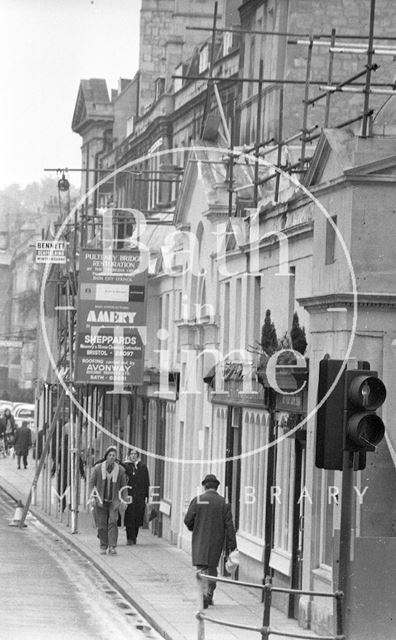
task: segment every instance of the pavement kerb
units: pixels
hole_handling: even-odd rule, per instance
[[[48,516],[44,514],[37,508],[31,506],[28,511],[40,522],[55,534],[60,537],[69,544],[98,570],[109,582],[145,619],[165,640],[185,640],[185,637],[180,634],[176,629],[169,630],[169,624],[156,610],[154,619],[154,613],[150,613],[150,603],[146,600],[142,598],[140,602],[135,599],[126,591],[119,578],[115,579],[107,569],[96,559],[92,555],[92,551],[84,548],[84,542],[78,541],[74,536],[79,535],[64,531]],[[23,497],[16,487],[8,484],[4,478],[1,478],[0,485],[7,495],[16,502]],[[19,496],[15,498],[15,493]]]
[[[140,563],[136,584],[128,571],[128,562],[110,562],[107,557],[99,555],[98,542],[87,513],[83,510],[80,511],[81,520],[78,534],[72,534],[65,523],[42,511],[40,506],[32,505],[29,510],[33,517],[50,531],[61,539],[94,567],[147,622],[152,628],[166,640],[191,640],[197,637],[198,625],[196,618],[198,608],[198,600],[191,597],[191,587],[194,576],[187,553],[157,538],[153,549]],[[233,596],[225,590],[219,594],[227,597],[218,603],[227,607],[232,619],[238,623],[243,617],[249,626],[262,618],[262,604],[245,589],[243,598]],[[0,486],[15,503],[19,499],[24,503],[31,488],[32,479],[26,474],[14,471],[10,461],[4,465],[4,475],[0,466]],[[271,612],[271,626],[280,639],[301,637],[301,629],[294,620],[289,619],[274,607]],[[232,625],[226,624],[209,632],[214,640],[228,640],[242,637],[233,633]],[[183,576],[181,581],[169,582],[170,591],[165,584],[158,589],[158,582],[171,566],[172,577],[174,574],[174,562],[175,558]],[[165,562],[166,569],[164,574],[158,571],[158,562],[162,557],[162,550],[168,552]],[[247,631],[243,638],[257,638],[257,634]],[[151,572],[152,578],[144,579],[146,567]],[[317,637],[312,631],[303,629],[310,636]],[[187,565],[192,573],[184,574]],[[122,553],[115,557],[123,561]]]

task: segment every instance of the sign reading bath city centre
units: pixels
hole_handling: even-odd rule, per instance
[[[80,256],[80,279],[78,295],[75,382],[112,385],[121,391],[124,386],[143,384],[144,346],[146,342],[146,288],[147,272],[141,270],[141,258],[139,252],[116,250],[109,252],[93,249],[83,249]]]

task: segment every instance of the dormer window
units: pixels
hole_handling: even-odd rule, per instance
[[[164,93],[165,87],[165,79],[164,77],[160,77],[156,79],[155,84],[155,100],[158,100],[160,96]]]
[[[200,51],[199,56],[199,73],[201,73],[205,71],[208,67],[209,61],[209,44],[205,44]]]
[[[174,78],[174,91],[175,93],[182,89],[183,83],[183,79],[181,78]],[[175,75],[178,76],[179,74],[179,76],[183,75],[184,67],[183,62],[176,67],[175,71]]]
[[[227,55],[231,49],[233,44],[233,33],[231,32],[224,32],[223,37],[223,56]]]
[[[134,131],[134,116],[132,116],[128,118],[126,124],[126,133],[127,137],[131,135]]]

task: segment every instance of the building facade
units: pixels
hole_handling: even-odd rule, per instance
[[[333,102],[326,128],[319,118],[320,137],[310,141],[305,134],[314,125],[300,101],[302,85],[285,86],[282,98],[279,83],[239,82],[246,77],[304,79],[306,44],[289,43],[280,33],[319,29],[312,3],[264,2],[250,0],[239,6],[240,28],[217,34],[213,53],[210,38],[186,42],[184,3],[142,3],[141,66],[133,81],[122,83],[111,100],[104,80],[85,80],[81,83],[73,119],[73,130],[81,136],[85,175],[81,191],[88,196],[76,213],[73,242],[82,247],[103,247],[103,209],[113,209],[113,247],[124,250],[133,247],[133,233],[149,250],[147,297],[147,336],[143,382],[120,396],[104,385],[81,385],[76,392],[86,412],[107,429],[99,428],[72,408],[67,415],[75,423],[77,440],[90,470],[91,451],[96,455],[115,440],[124,452],[130,443],[141,448],[147,460],[158,517],[152,522],[152,532],[188,551],[191,537],[183,525],[184,510],[207,472],[216,473],[233,509],[241,555],[239,578],[260,582],[269,575],[277,586],[332,592],[337,589],[342,473],[315,468],[316,411],[319,361],[325,358],[368,360],[386,384],[389,394],[382,413],[388,433],[362,472],[357,472],[353,524],[356,554],[363,553],[370,539],[374,555],[378,541],[392,549],[395,541],[395,463],[396,427],[392,411],[395,379],[393,266],[394,132],[390,123],[371,118],[369,135],[360,135],[362,99],[353,94]],[[289,594],[279,595],[276,604],[303,625],[327,634],[332,630],[333,609],[321,599]],[[367,6],[347,0],[337,3],[318,3],[328,19],[319,32],[326,35],[348,22],[355,36],[367,29]],[[303,354],[293,347],[291,330],[296,312],[307,339]],[[278,336],[271,353],[263,339],[264,318],[270,316]],[[389,35],[389,2],[377,14],[377,34]],[[156,38],[161,11],[167,11],[169,32],[151,48],[148,38]],[[58,295],[76,297],[79,265],[74,260],[76,279],[66,294],[64,270]],[[224,5],[221,24],[235,25],[235,2]],[[192,25],[211,24],[208,2],[204,13],[190,16]],[[356,73],[355,61],[335,68],[344,79]],[[322,73],[325,54],[312,57],[312,69]],[[292,354],[292,372],[282,365],[281,350]],[[73,347],[71,342],[63,364],[72,371]],[[341,120],[359,120],[353,128],[336,128]],[[219,83],[207,82],[209,70]],[[52,413],[44,401],[42,416]],[[168,53],[159,61],[157,47]]]

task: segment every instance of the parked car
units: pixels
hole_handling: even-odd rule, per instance
[[[24,421],[27,421],[30,429],[34,429],[35,423],[35,404],[21,403],[15,406],[12,412],[14,417],[16,426],[20,427]]]

